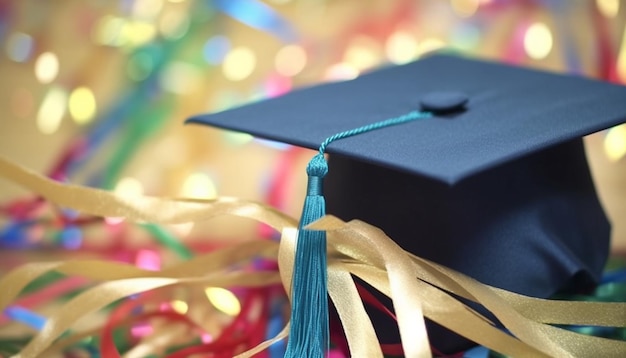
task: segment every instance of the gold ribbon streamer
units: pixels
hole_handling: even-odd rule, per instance
[[[251,287],[258,286],[264,286],[281,282],[276,273],[245,273],[241,272],[229,273],[219,273],[206,277],[175,278],[159,277],[125,278],[124,272],[116,272],[119,274],[116,279],[100,284],[85,291],[64,304],[51,316],[47,320],[43,328],[16,357],[38,357],[56,339],[80,319],[101,309],[111,303],[134,294],[177,284],[199,284],[206,286],[228,287],[232,285],[238,285]],[[81,266],[90,272],[92,267],[87,263]]]
[[[498,330],[473,311],[468,309],[465,305],[445,292],[423,281],[415,279],[415,269],[411,261],[391,266],[388,261],[402,255],[408,255],[389,239],[381,240],[385,236],[380,230],[366,235],[360,235],[354,228],[333,217],[328,216],[309,227],[316,229],[323,229],[331,230],[328,237],[330,245],[340,240],[344,247],[350,250],[342,252],[347,256],[367,256],[371,259],[378,259],[376,264],[372,265],[362,264],[356,261],[356,265],[345,264],[350,272],[358,276],[386,295],[392,298],[395,311],[406,310],[405,306],[423,304],[425,316],[442,325],[478,343],[508,355],[518,356],[522,353],[530,353],[534,356],[542,356],[540,353]],[[402,344],[405,352],[417,351],[420,346],[429,346],[425,336],[414,336],[409,339],[403,339]],[[397,278],[399,289],[393,293],[390,284],[391,277]],[[423,316],[414,316],[410,318],[423,324]],[[409,300],[398,300],[396,296],[407,297]],[[349,225],[358,225],[360,222],[351,222]],[[402,276],[398,273],[406,271],[407,275]]]
[[[45,198],[52,203],[62,207],[101,217],[122,217],[132,221],[145,221],[164,224],[176,224],[203,221],[219,216],[229,215],[253,219],[264,223],[280,232],[285,227],[295,227],[298,221],[269,206],[250,201],[227,197],[221,197],[214,200],[190,200],[161,198],[146,196],[140,196],[129,199],[104,190],[60,183],[41,176],[17,165],[0,156],[0,176],[5,178]]]
[[[364,344],[364,342],[378,342],[372,323],[367,314],[349,272],[340,266],[334,265],[329,260],[328,275],[328,292],[335,306],[342,323],[351,354],[356,357],[383,357],[380,344]],[[281,239],[278,257],[281,279],[290,300],[291,300],[291,281],[295,256],[295,251],[297,236],[297,229],[284,229]]]
[[[583,335],[537,322],[530,319],[515,310],[513,306],[496,294],[493,288],[482,284],[460,273],[413,256],[414,269],[404,266],[403,271],[413,271],[418,278],[428,283],[421,286],[421,292],[411,293],[413,299],[422,296],[420,301],[425,305],[426,316],[438,323],[468,338],[500,352],[514,356],[526,355],[530,353],[535,357],[539,351],[549,356],[562,357],[588,356],[621,357],[626,353],[626,342],[618,341]],[[380,230],[365,223],[354,221],[347,224],[336,218],[329,216],[311,225],[310,229],[333,230],[338,233],[337,237],[329,236],[331,245],[336,240],[342,241],[344,246],[359,251],[356,256],[387,256],[388,252],[402,250]],[[454,291],[481,304],[495,315],[518,339],[527,345],[526,352],[511,352],[510,348],[520,348],[508,339],[499,338],[494,342],[481,342],[489,334],[495,334],[496,327],[484,326],[484,321],[458,311],[450,315],[441,313],[451,313],[450,309],[462,303],[453,299],[442,290]],[[596,317],[595,321],[617,321],[610,315],[615,314],[622,318],[616,322],[623,321],[626,310],[626,304],[618,303],[607,304],[595,303],[595,307],[600,309],[594,311]],[[561,315],[553,314],[562,324],[578,324],[579,320],[572,320],[570,312]],[[388,295],[389,290],[388,285],[379,278],[373,285]],[[452,285],[436,278],[433,274],[434,268],[457,285]],[[550,305],[558,312],[568,308],[568,302],[554,302]],[[360,275],[371,284],[373,279],[370,269]],[[383,242],[384,246],[373,246],[373,242]],[[521,298],[521,295],[509,295],[508,298]],[[526,300],[525,305],[531,305],[531,300]],[[594,307],[589,306],[584,309],[593,310]],[[436,294],[434,285],[439,288]],[[390,277],[389,267],[386,268]],[[343,254],[350,255],[350,251]],[[494,344],[500,346],[495,349]],[[538,351],[532,352],[533,348]]]
[[[589,356],[620,357],[626,355],[626,343],[618,341],[582,335],[551,326],[545,323],[573,325],[626,326],[626,303],[562,302],[528,297],[485,285],[455,271],[405,252],[380,230],[360,221],[344,222],[330,215],[313,224],[309,228],[329,231],[329,294],[337,308],[353,357],[382,357],[379,344],[350,274],[358,276],[391,298],[397,315],[403,348],[407,357],[426,357],[431,355],[424,325],[424,316],[490,349],[512,356],[531,356],[584,357]],[[286,292],[290,292],[296,234],[296,220],[263,204],[231,198],[220,198],[210,201],[193,201],[147,197],[133,198],[132,202],[105,191],[55,182],[31,172],[0,157],[0,176],[9,179],[60,206],[99,216],[124,217],[129,220],[171,224],[207,220],[214,217],[226,215],[248,218],[267,224],[283,234],[280,245],[269,241],[255,241],[215,251],[157,272],[143,270],[131,265],[94,260],[26,264],[13,270],[0,279],[0,311],[10,304],[29,282],[52,270],[66,274],[86,277],[100,283],[74,297],[48,318],[46,325],[16,357],[29,358],[48,353],[74,341],[73,336],[52,343],[78,320],[121,298],[140,292],[173,285],[259,286],[282,282]],[[230,269],[233,263],[246,261],[259,256],[278,260],[280,273],[259,272],[255,273],[234,272]],[[515,337],[502,332],[484,317],[453,297],[450,293],[481,304],[498,318]],[[288,324],[277,336],[244,353],[238,357],[249,357],[287,336]]]

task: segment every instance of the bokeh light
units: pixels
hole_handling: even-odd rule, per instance
[[[154,24],[144,21],[132,21],[124,23],[122,30],[121,44],[126,45],[137,47],[148,43],[152,41],[155,37],[157,33],[157,30]]]
[[[163,0],[134,0],[132,10],[133,16],[138,18],[145,19],[151,19],[155,17],[159,14],[163,7]]]
[[[180,61],[177,61],[170,64],[161,72],[159,80],[162,88],[170,92],[178,94],[188,94],[196,91],[200,87],[202,79],[202,74],[199,68],[192,64]]]
[[[28,60],[32,54],[34,43],[32,36],[24,33],[18,32],[10,34],[6,42],[6,50],[8,57],[14,61],[19,62],[24,62]]]
[[[161,267],[161,258],[159,254],[155,250],[141,249],[137,253],[135,260],[135,265],[140,268],[151,271],[158,271]]]
[[[414,60],[418,55],[418,43],[414,36],[404,31],[396,31],[386,40],[385,47],[385,53],[390,62],[397,64],[403,64]]]
[[[184,182],[181,194],[183,197],[199,199],[213,199],[217,197],[217,189],[213,181],[207,174],[203,173],[194,173],[187,177],[187,178]]]
[[[69,98],[69,110],[70,114],[76,123],[81,124],[85,124],[92,120],[97,110],[96,101],[92,90],[86,87],[77,87],[71,94]]]
[[[54,53],[50,52],[45,52],[39,55],[35,63],[35,75],[38,80],[43,84],[47,84],[53,81],[57,77],[59,70],[59,61],[57,57]]]
[[[445,47],[446,47],[446,43],[442,40],[438,38],[432,37],[428,37],[430,38],[426,38],[419,42],[418,47],[418,52],[419,56],[423,55],[430,52],[436,51]]]
[[[169,10],[164,13],[161,18],[159,22],[159,31],[164,37],[168,39],[173,40],[181,38],[188,32],[190,25],[190,19],[188,13],[183,9],[178,10]]]
[[[205,344],[210,343],[214,340],[212,335],[206,332],[203,332],[200,337],[202,342]]]
[[[92,35],[96,43],[111,46],[121,46],[124,42],[122,35],[127,22],[125,19],[110,15],[104,15],[98,22],[95,27]]]
[[[80,248],[83,240],[83,233],[78,227],[74,226],[70,226],[61,231],[60,235],[60,239],[61,245],[65,248],[70,250],[74,250]]]
[[[134,325],[130,328],[131,334],[134,338],[139,338],[151,335],[154,331],[154,327],[152,326],[148,323],[138,323]]]
[[[288,92],[292,89],[293,85],[290,77],[283,76],[279,75],[272,75],[267,79],[263,85],[263,89],[262,98],[270,98],[282,95]]]
[[[246,47],[236,47],[226,54],[222,68],[225,78],[232,81],[240,81],[249,77],[253,72],[256,66],[257,59],[253,51]]]
[[[348,80],[356,78],[360,73],[358,69],[352,65],[344,62],[345,63],[340,63],[332,65],[326,70],[324,75],[324,79],[328,81],[335,81]]]
[[[203,56],[206,62],[210,64],[217,65],[222,63],[227,54],[231,48],[230,40],[226,37],[221,35],[216,36],[212,37],[204,44],[203,51]]]
[[[119,197],[127,199],[131,199],[143,196],[143,190],[144,192],[143,186],[140,181],[134,178],[130,177],[125,177],[120,180],[116,185],[114,189],[114,193]]]
[[[552,49],[553,41],[552,33],[546,24],[540,22],[536,22],[529,26],[524,37],[524,48],[529,57],[536,60],[545,58],[549,54]]]
[[[205,293],[208,299],[215,308],[229,316],[234,316],[238,315],[241,310],[241,305],[237,297],[230,291],[223,288],[217,287],[210,287],[205,289]]]
[[[624,124],[612,128],[608,130],[604,139],[604,151],[607,157],[612,161],[617,161],[623,158],[626,154],[626,125]]]
[[[307,61],[307,55],[304,49],[298,45],[286,45],[277,52],[275,59],[275,70],[281,75],[289,77],[297,75],[305,68]]]
[[[66,112],[67,96],[67,92],[61,88],[57,87],[53,87],[48,90],[39,109],[37,117],[37,128],[44,134],[52,134],[57,131]]]
[[[373,67],[381,62],[380,53],[382,52],[378,43],[378,42],[371,38],[366,36],[356,36],[350,43],[344,54],[344,62],[349,63],[360,71],[368,69]]]
[[[452,8],[457,15],[461,17],[471,17],[476,13],[478,9],[480,4],[480,0],[450,0]]]
[[[153,23],[143,20],[131,20],[124,18],[110,15],[106,15],[100,19],[94,28],[92,35],[96,43],[114,47],[128,46],[135,47],[146,44],[153,40],[157,34],[157,28]]]
[[[125,218],[121,217],[105,217],[104,220],[106,224],[110,227],[114,227],[120,224],[125,221]]]
[[[240,146],[248,143],[252,141],[254,138],[253,136],[247,133],[231,131],[224,131],[223,135],[226,142],[235,146]]]
[[[620,1],[624,1],[622,0],[596,0],[596,3],[598,8],[603,15],[609,18],[611,18],[615,17],[619,13],[620,5]]]
[[[175,300],[171,302],[171,306],[174,311],[180,314],[186,314],[188,310],[188,305],[185,301],[179,300]]]

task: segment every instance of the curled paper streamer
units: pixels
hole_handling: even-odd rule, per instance
[[[379,229],[361,221],[344,222],[332,216],[326,216],[306,228],[328,231],[329,294],[338,312],[352,357],[383,357],[382,352],[371,322],[366,313],[351,275],[359,277],[392,299],[397,318],[404,352],[407,357],[430,357],[431,353],[423,318],[428,318],[447,328],[492,350],[511,356],[540,356],[571,357],[587,356],[620,357],[626,355],[626,342],[582,335],[552,325],[588,325],[614,327],[626,326],[626,303],[614,303],[555,301],[527,297],[485,285],[462,274],[404,251]],[[220,198],[209,201],[194,201],[147,197],[133,198],[132,202],[105,191],[59,183],[40,176],[0,157],[0,176],[21,185],[57,205],[94,215],[119,217],[156,223],[174,223],[195,222],[226,215],[248,218],[266,224],[283,234],[280,243],[259,240],[218,250],[158,271],[147,271],[128,264],[94,260],[80,260],[60,262],[30,263],[16,268],[0,279],[0,311],[13,303],[28,284],[47,272],[56,271],[69,276],[79,276],[99,283],[77,295],[48,317],[43,329],[14,357],[26,358],[44,356],[77,341],[75,336],[60,337],[79,320],[124,297],[167,286],[184,285],[258,287],[282,282],[286,292],[290,292],[296,236],[296,220],[266,205],[232,198]],[[233,271],[233,264],[247,262],[259,257],[278,260],[280,272],[255,272]],[[497,328],[487,319],[458,300],[455,295],[479,303],[493,314],[511,334]],[[249,357],[287,336],[288,324],[277,336],[238,356]],[[90,332],[79,332],[76,336],[83,337]]]

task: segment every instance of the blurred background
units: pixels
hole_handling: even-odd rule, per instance
[[[29,168],[67,182],[109,189],[128,195],[143,193],[153,195],[210,198],[221,194],[265,201],[297,216],[300,209],[304,182],[302,167],[310,155],[304,150],[257,140],[246,135],[182,124],[186,117],[276,96],[302,86],[351,78],[380,65],[406,63],[436,49],[446,48],[472,56],[589,77],[617,83],[626,83],[626,3],[618,0],[340,0],[117,0],[0,1],[0,154]],[[626,251],[626,126],[622,126],[586,137],[588,154],[604,205],[614,222],[614,252]],[[0,186],[0,202],[15,206],[29,193],[4,181]],[[198,228],[173,228],[177,236],[191,240]],[[6,228],[12,222],[2,215],[0,223]],[[45,240],[42,233],[30,241]]]
[[[297,217],[301,208],[305,184],[304,169],[310,151],[251,138],[247,135],[182,124],[187,117],[277,96],[297,88],[324,82],[350,79],[377,66],[406,63],[437,49],[448,49],[470,56],[626,84],[626,2],[618,0],[109,0],[0,0],[0,155],[57,180],[111,190],[127,197],[144,194],[173,197],[215,198],[218,194],[262,201]],[[225,240],[246,240],[270,234],[247,222],[218,221],[205,224],[160,227],[143,223],[125,223],[115,218],[87,218],[70,211],[48,206],[28,192],[6,181],[0,181],[0,273],[25,262],[82,257],[95,257],[133,263],[142,268],[157,269],[171,260],[187,260],[196,253],[208,251]],[[613,224],[613,255],[626,254],[626,130],[625,124],[585,138],[588,156],[600,195]],[[34,291],[0,318],[0,355],[18,350],[33,331],[8,321],[7,317],[40,330],[47,315],[55,311],[56,298],[77,290],[85,282],[47,277],[47,284],[54,281],[57,291]],[[218,334],[255,295],[209,287],[201,296],[175,288],[164,300],[166,306],[182,314],[210,300],[219,319],[200,319],[206,332]],[[284,316],[285,299],[281,289],[268,293],[272,317]],[[283,326],[269,322],[268,338]],[[36,314],[22,308],[41,306]],[[145,337],[146,333],[132,331],[133,337]]]

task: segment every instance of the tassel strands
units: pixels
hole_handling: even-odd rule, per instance
[[[428,118],[432,116],[429,112],[412,111],[407,114],[339,133],[329,137],[320,145],[318,154],[313,157],[307,166],[308,182],[303,211],[300,219],[292,281],[292,303],[290,332],[285,357],[290,358],[312,357],[313,358],[324,357],[329,347],[329,323],[327,273],[327,258],[326,231],[308,230],[304,228],[325,215],[325,199],[323,195],[323,179],[328,171],[328,165],[324,156],[327,146],[333,141],[357,135],[379,129],[419,119]]]
[[[325,215],[325,201],[322,191],[323,178],[329,169],[323,154],[316,154],[307,166],[308,182],[303,212],[300,220],[292,285],[291,329],[285,357],[293,358],[302,357],[323,357],[328,348],[329,326],[327,290],[326,251],[326,231],[305,230],[304,227]]]

